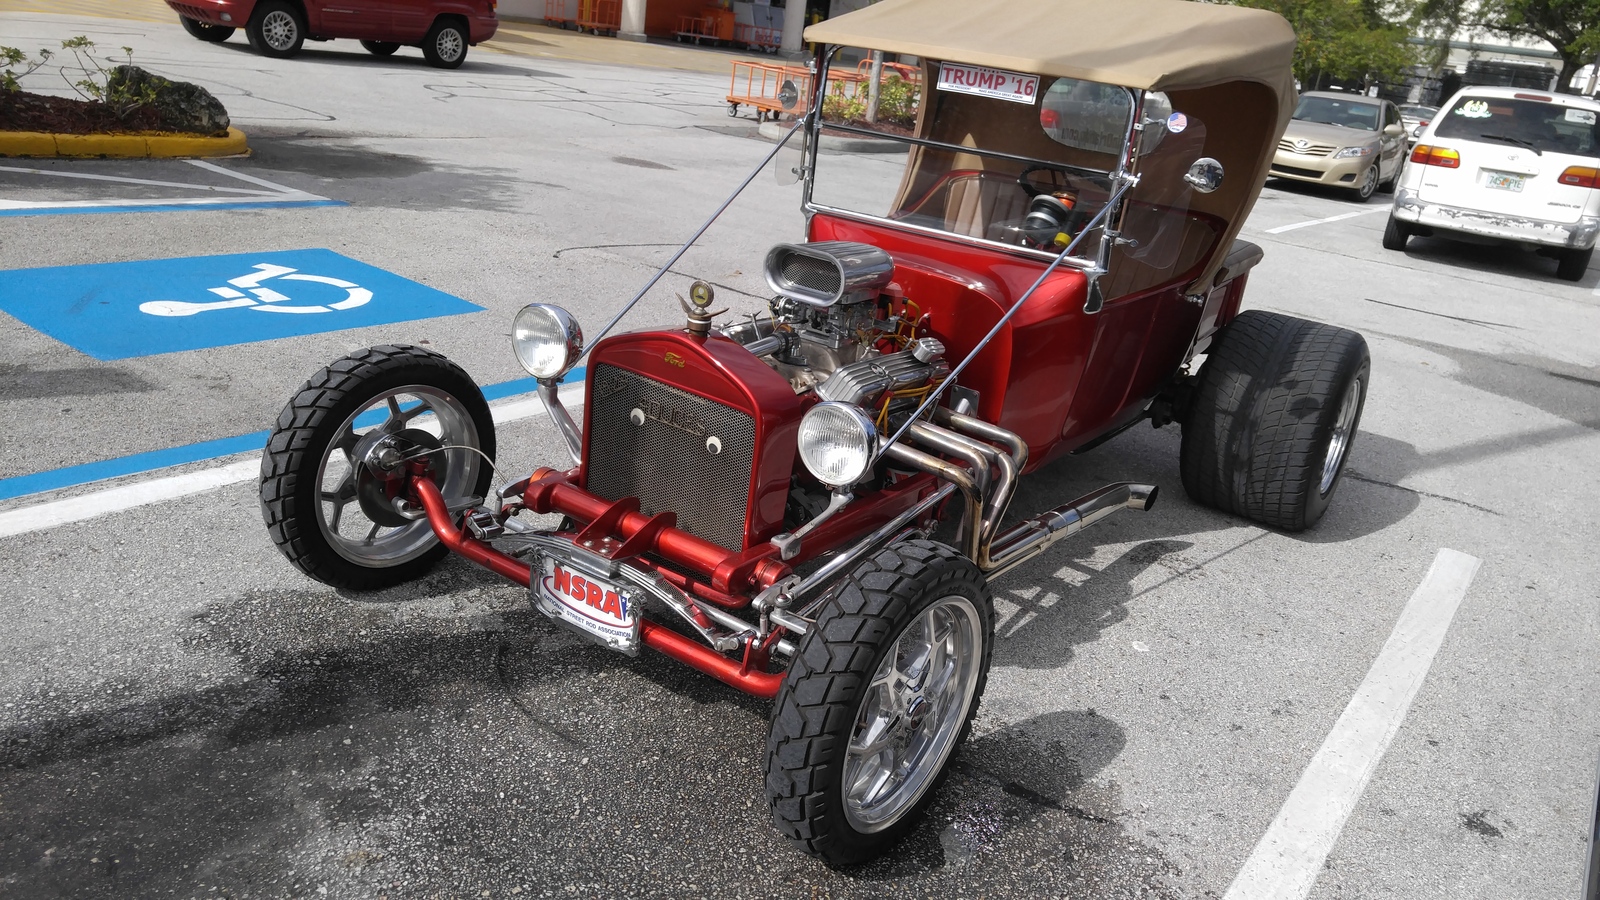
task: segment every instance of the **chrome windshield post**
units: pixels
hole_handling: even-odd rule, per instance
[[[1083,312],[1087,314],[1098,314],[1104,307],[1104,296],[1098,282],[1109,270],[1111,254],[1121,237],[1122,213],[1120,198],[1125,191],[1138,183],[1138,176],[1133,173],[1135,155],[1143,128],[1145,92],[1128,89],[1130,94],[1129,119],[1117,168],[1112,174],[1113,183],[1119,186],[1118,192],[1107,204],[1108,215],[1097,248],[1094,266],[1087,271],[1088,287]]]

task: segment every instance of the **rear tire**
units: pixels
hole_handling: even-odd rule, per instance
[[[459,68],[466,58],[469,38],[465,27],[454,19],[439,18],[423,40],[422,48],[426,61],[432,66],[449,69]]]
[[[1403,251],[1411,234],[1409,228],[1394,217],[1391,213],[1384,231],[1382,239],[1382,245],[1385,249],[1393,251]]]
[[[1584,250],[1565,250],[1559,258],[1557,269],[1557,276],[1562,279],[1575,282],[1581,280],[1587,271],[1593,255],[1594,247]]]
[[[200,40],[213,43],[223,42],[232,36],[236,29],[234,27],[208,24],[186,17],[180,16],[180,21],[184,29],[192,36]]]
[[[387,57],[392,55],[400,48],[399,42],[376,41],[370,40],[361,40],[360,42],[364,49],[375,56],[382,57]]]
[[[267,0],[257,5],[246,27],[247,38],[254,49],[265,56],[273,58],[290,58],[300,51],[306,36],[306,25],[298,9],[283,0]]]
[[[1183,425],[1180,466],[1184,487],[1194,501],[1280,529],[1299,532],[1315,524],[1323,515],[1337,487],[1358,428],[1370,377],[1370,357],[1364,338],[1354,331],[1273,313],[1246,310],[1233,320],[1220,336],[1203,368]]]
[[[859,567],[822,610],[815,625],[804,637],[776,698],[767,749],[766,790],[775,825],[801,849],[836,866],[857,864],[877,856],[911,830],[932,800],[954,754],[967,735],[985,687],[993,639],[993,606],[984,577],[974,564],[947,546],[927,541],[909,541],[883,551]]]
[[[330,364],[302,385],[282,412],[269,437],[261,463],[260,501],[265,524],[281,552],[306,575],[336,587],[365,590],[389,587],[420,577],[448,552],[436,539],[425,518],[384,524],[369,517],[361,498],[360,465],[352,452],[363,435],[354,430],[401,432],[423,413],[432,413],[445,446],[472,446],[492,460],[495,453],[495,433],[490,411],[478,387],[464,371],[441,355],[417,347],[385,345],[361,351]],[[483,456],[468,450],[444,450],[432,476],[447,499],[486,495],[493,471]]]

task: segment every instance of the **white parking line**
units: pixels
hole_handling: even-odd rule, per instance
[[[254,480],[260,473],[260,455],[251,454],[247,458],[207,469],[110,488],[84,495],[0,512],[0,538],[30,533],[199,493],[225,486]],[[545,411],[542,402],[535,396],[491,404],[492,419],[498,425],[531,417]],[[563,405],[582,406],[583,391],[572,391],[570,396],[563,396]]]
[[[1339,221],[1371,214],[1390,211],[1388,206],[1380,206],[1318,219],[1295,223],[1265,230],[1265,234],[1278,234],[1306,227]]]
[[[203,160],[184,160],[190,165],[257,186],[249,188],[187,183],[13,166],[0,166],[0,173],[66,178],[154,187],[165,187],[227,194],[227,197],[115,200],[99,199],[83,201],[26,201],[0,200],[0,210],[7,210],[11,214],[25,214],[29,211],[77,210],[96,211],[113,208],[119,210],[141,207],[229,206],[243,202],[251,204],[328,205],[335,203],[327,198],[222,167]]]
[[[250,195],[274,195],[285,191],[271,191],[223,186],[216,186],[102,175],[88,173],[70,172],[10,166],[0,166],[0,172],[122,183],[150,186],[172,187]]]
[[[1367,675],[1225,895],[1224,900],[1305,900],[1344,826],[1407,713],[1482,560],[1441,547],[1421,584],[1416,589]]]

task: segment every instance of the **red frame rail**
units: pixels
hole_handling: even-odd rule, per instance
[[[784,678],[784,674],[759,671],[653,622],[643,621],[641,625],[641,640],[646,646],[754,696],[771,698],[775,696]],[[424,510],[432,530],[449,550],[517,583],[531,588],[532,576],[530,566],[466,535],[451,517],[444,499],[437,486],[426,477],[418,476],[412,478],[411,487]],[[657,532],[676,531],[657,527]]]

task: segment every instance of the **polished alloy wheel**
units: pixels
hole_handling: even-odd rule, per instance
[[[291,13],[281,10],[272,10],[261,20],[261,32],[268,46],[277,51],[288,51],[294,47],[298,34],[298,24]]]
[[[446,447],[482,447],[471,413],[457,398],[434,387],[413,384],[399,387],[375,397],[341,424],[321,461],[317,476],[321,530],[330,547],[344,559],[363,566],[392,566],[414,559],[434,547],[434,533],[425,518],[397,526],[383,525],[365,516],[358,500],[358,465],[354,452],[361,437],[375,430],[392,435],[406,429],[419,429],[435,436]],[[444,474],[439,488],[446,499],[471,494],[485,463],[480,455],[467,449],[448,449],[439,453],[438,470]]]
[[[983,647],[979,615],[971,599],[955,594],[936,601],[906,627],[888,651],[861,699],[843,765],[842,783],[846,818],[855,829],[867,834],[887,827],[913,807],[935,780],[960,733],[979,677]]]
[[[1326,494],[1333,487],[1348,447],[1357,415],[1361,407],[1362,392],[1364,387],[1361,377],[1352,381],[1343,398],[1337,420],[1326,451],[1319,488],[1319,493]]]
[[[443,61],[452,62],[460,57],[464,51],[464,41],[461,33],[453,28],[445,28],[438,33],[435,44],[436,53]]]

